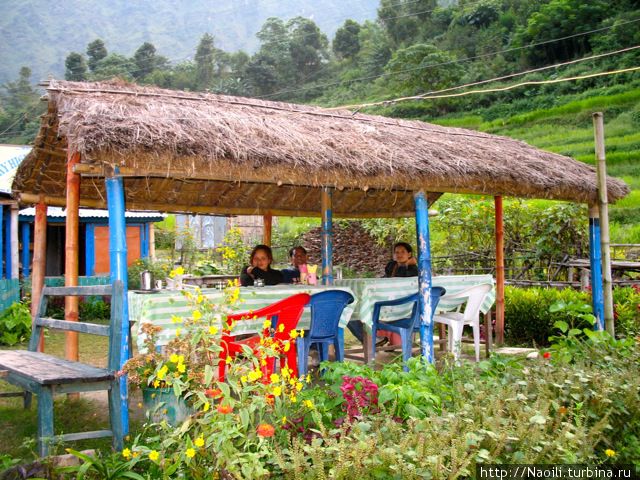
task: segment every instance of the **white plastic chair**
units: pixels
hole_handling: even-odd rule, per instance
[[[447,335],[450,352],[453,351],[455,360],[458,361],[460,354],[463,329],[464,325],[468,325],[472,326],[474,339],[476,361],[480,361],[480,325],[479,321],[480,313],[480,308],[487,293],[492,289],[492,285],[484,284],[470,287],[453,294],[444,296],[441,304],[449,300],[467,298],[466,306],[464,313],[456,312],[445,312],[434,315],[434,322],[445,324],[449,327]]]

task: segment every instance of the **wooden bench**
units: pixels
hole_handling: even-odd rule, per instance
[[[38,430],[37,437],[39,454],[47,457],[51,442],[97,438],[111,436],[115,450],[122,450],[123,436],[119,381],[115,374],[119,367],[122,332],[123,283],[117,280],[113,286],[44,287],[37,315],[33,323],[33,329],[28,350],[0,350],[0,371],[7,371],[6,375],[1,379],[24,389],[24,408],[30,408],[32,394],[38,395]],[[54,435],[53,396],[57,394],[96,391],[108,390],[110,430],[104,430]],[[84,363],[66,360],[37,351],[37,346],[45,328],[105,336],[109,337],[108,363],[107,368],[95,367]],[[92,296],[90,295],[111,296],[111,320],[109,326],[82,322],[60,320],[44,317],[49,297],[56,296]]]

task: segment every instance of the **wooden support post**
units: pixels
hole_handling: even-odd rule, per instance
[[[272,215],[266,213],[263,217],[263,244],[271,247],[272,237]]]
[[[33,269],[31,281],[32,283],[32,297],[31,310],[32,320],[36,317],[40,303],[41,293],[44,286],[44,282],[46,266],[46,244],[47,222],[47,205],[41,202],[36,204],[35,209],[34,232],[34,242]],[[44,352],[44,335],[41,335],[37,351]]]
[[[10,242],[11,252],[10,256],[11,260],[11,279],[19,279],[19,243],[18,222],[19,210],[17,204],[12,204],[10,208]]]
[[[428,204],[425,193],[422,190],[414,194],[418,256],[418,266],[419,274],[418,278],[419,296],[420,326],[421,351],[423,356],[431,363],[435,363],[435,355],[433,341],[433,330],[431,296],[432,278],[429,225],[428,214]]]
[[[21,227],[22,245],[22,253],[21,257],[22,267],[22,275],[24,279],[30,276],[30,265],[31,261],[30,250],[31,239],[30,230],[30,225],[28,222],[24,222]]]
[[[332,191],[327,187],[323,187],[321,195],[322,223],[321,234],[322,266],[322,283],[325,285],[333,285],[332,253],[333,245],[332,207]]]
[[[602,282],[604,302],[604,321],[606,330],[611,336],[615,335],[613,303],[609,226],[606,165],[603,116],[602,112],[595,112],[593,116],[596,158],[597,163],[598,203],[600,223],[602,264]]]
[[[155,260],[155,233],[154,224],[150,222],[149,227],[149,256],[151,260]]]
[[[118,176],[116,171],[116,176],[106,178],[106,187],[109,216],[109,247],[111,280],[113,285],[117,280],[122,281],[124,290],[121,315],[122,321],[122,330],[120,352],[120,369],[129,358],[129,341],[130,331],[129,324],[128,303],[127,250],[124,190],[122,177]],[[123,429],[123,435],[127,435],[129,428],[128,401],[127,376],[121,376],[120,381],[121,418]]]
[[[73,171],[74,165],[80,162],[80,154],[69,149],[67,157],[66,208],[65,243],[65,286],[78,286],[79,247],[78,245],[79,227],[80,176]],[[65,333],[65,358],[74,361],[79,361],[78,340],[78,333],[69,331]],[[65,297],[65,320],[72,321],[78,321],[79,303],[79,297]],[[77,398],[78,394],[73,394]]]
[[[504,256],[504,239],[503,216],[503,200],[501,196],[494,197],[495,209],[495,231],[496,253],[496,344],[501,346],[504,342],[504,293],[505,279]],[[490,343],[488,337],[486,342]],[[486,335],[490,334],[488,331]]]
[[[589,243],[590,247],[589,254],[590,262],[591,286],[593,313],[596,318],[596,323],[593,328],[600,330],[604,330],[604,301],[602,285],[601,254],[599,212],[597,204],[589,206]],[[589,276],[586,269],[581,269],[581,287],[585,291],[585,281],[589,285]]]

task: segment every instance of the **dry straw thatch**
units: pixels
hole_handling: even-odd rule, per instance
[[[32,151],[19,168],[13,187],[24,201],[33,201],[33,195],[43,195],[50,204],[64,204],[67,150],[81,153],[81,163],[75,170],[83,175],[81,186],[81,206],[94,207],[105,206],[104,179],[117,166],[125,179],[126,208],[238,214],[317,215],[320,211],[320,187],[334,187],[334,216],[359,217],[382,216],[408,216],[413,214],[413,192],[424,189],[432,202],[443,192],[454,192],[565,200],[593,203],[597,200],[595,168],[563,156],[539,150],[519,141],[479,132],[341,111],[328,111],[321,108],[218,95],[178,92],[119,82],[86,83],[51,81],[48,86],[48,108]],[[628,187],[622,181],[608,178],[609,201],[614,201],[628,194]]]

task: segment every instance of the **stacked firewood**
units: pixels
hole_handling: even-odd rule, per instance
[[[371,275],[378,277],[383,276],[385,266],[391,259],[391,249],[381,246],[356,222],[341,222],[333,225],[333,265],[347,268],[352,271],[358,276]],[[309,263],[321,264],[321,228],[317,227],[304,234],[301,244],[307,249],[309,257]]]

